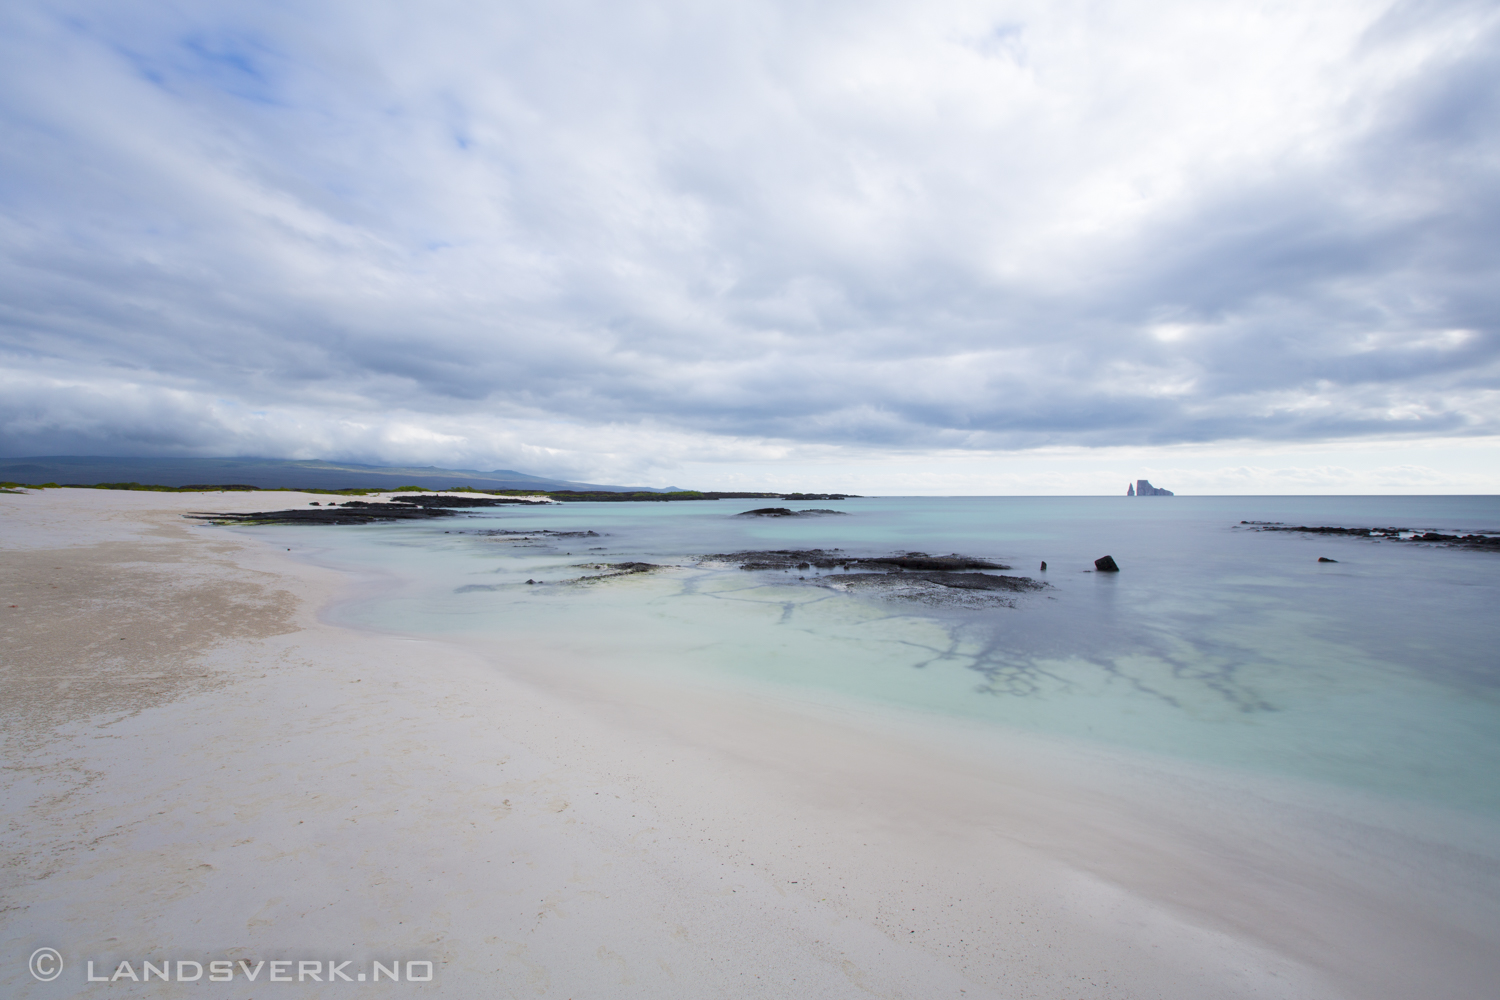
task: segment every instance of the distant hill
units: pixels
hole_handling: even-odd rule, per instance
[[[467,486],[485,490],[566,490],[620,492],[671,492],[673,487],[658,488],[593,484],[549,479],[510,470],[476,471],[430,467],[374,466],[349,463],[247,458],[138,458],[53,456],[0,459],[0,481],[93,485],[100,483],[128,482],[175,487],[193,485],[243,485],[263,488],[366,489],[390,489],[411,485],[437,490]]]

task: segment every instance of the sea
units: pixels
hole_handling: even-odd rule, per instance
[[[589,502],[483,508],[418,523],[236,528],[280,541],[302,558],[350,574],[349,594],[324,612],[333,623],[394,634],[551,648],[614,679],[751,688],[1050,738],[1437,807],[1491,823],[1500,818],[1500,553],[1411,541],[1257,530],[1274,524],[1500,534],[1500,498],[1492,496],[1256,497],[877,497],[778,504],[837,512],[790,517],[747,516],[759,501]],[[747,570],[715,554],[812,548],[857,558],[919,553],[984,558],[1046,586],[978,599],[844,586],[841,568]],[[1109,555],[1120,571],[1097,572],[1094,560]],[[655,567],[631,574],[610,569],[630,562]]]

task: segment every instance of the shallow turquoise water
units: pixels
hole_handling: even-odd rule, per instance
[[[333,616],[347,624],[440,636],[539,639],[607,670],[751,683],[897,706],[1273,774],[1281,774],[1496,815],[1500,807],[1500,555],[1401,543],[1248,531],[1240,520],[1500,533],[1500,497],[873,498],[815,504],[851,515],[791,520],[734,517],[753,502],[583,504],[475,511],[473,517],[409,525],[243,529],[275,534],[305,557],[357,571],[366,582]],[[795,579],[797,573],[755,573],[697,565],[699,555],[748,549],[814,547],[867,555],[914,550],[993,557],[1051,585],[1009,607],[956,608],[846,594]],[[581,586],[567,584],[589,562],[637,560],[676,567],[658,573]],[[595,531],[599,537],[481,535],[496,530]],[[1120,574],[1094,574],[1092,560],[1108,553],[1123,567]]]

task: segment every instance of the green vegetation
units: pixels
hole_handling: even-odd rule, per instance
[[[131,482],[123,482],[119,483],[103,483],[95,484],[90,487],[79,484],[67,484],[67,488],[87,488],[113,490],[168,492],[180,492],[183,488],[177,488]]]
[[[349,496],[368,496],[392,491],[377,489],[350,489],[333,490],[313,488],[287,487],[267,489],[240,484],[196,484],[177,487],[133,482],[86,484],[58,484],[54,482],[39,484],[26,484],[14,482],[0,482],[0,491],[15,493],[22,489],[39,489],[62,488],[182,493],[211,492],[294,492]],[[416,487],[406,487],[407,490],[426,491]]]
[[[259,492],[295,492],[317,494],[345,496],[365,496],[391,492],[385,490],[348,488],[337,490],[333,490],[314,488],[284,488],[260,489]]]
[[[352,497],[394,493],[466,493],[490,496],[507,496],[543,498],[563,502],[660,502],[714,500],[728,498],[775,498],[782,495],[773,493],[720,493],[686,490],[663,493],[640,491],[632,492],[598,491],[488,490],[466,486],[431,488],[414,485],[407,485],[392,489],[359,488],[331,489],[296,487],[262,488],[240,484],[219,484],[189,485],[177,487],[132,482],[87,484],[26,484],[0,481],[0,491],[13,493],[23,489],[69,488],[183,493],[232,491],[239,492],[293,492]]]

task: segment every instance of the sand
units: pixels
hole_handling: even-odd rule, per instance
[[[594,669],[553,647],[442,642],[339,628],[319,618],[351,582],[253,536],[184,521],[182,511],[264,509],[265,497],[54,490],[0,497],[0,714],[4,727],[1,995],[60,997],[124,990],[124,995],[339,996],[374,983],[295,981],[299,961],[349,961],[347,975],[392,967],[433,981],[380,983],[378,989],[464,997],[1473,997],[1500,981],[1497,864],[1487,824],[1288,784],[881,711],[801,701],[757,691],[672,686]],[[130,962],[287,961],[292,983],[246,982],[88,983]],[[38,947],[57,948],[66,966],[54,982],[36,982],[25,962]],[[277,507],[311,499],[282,493]]]

